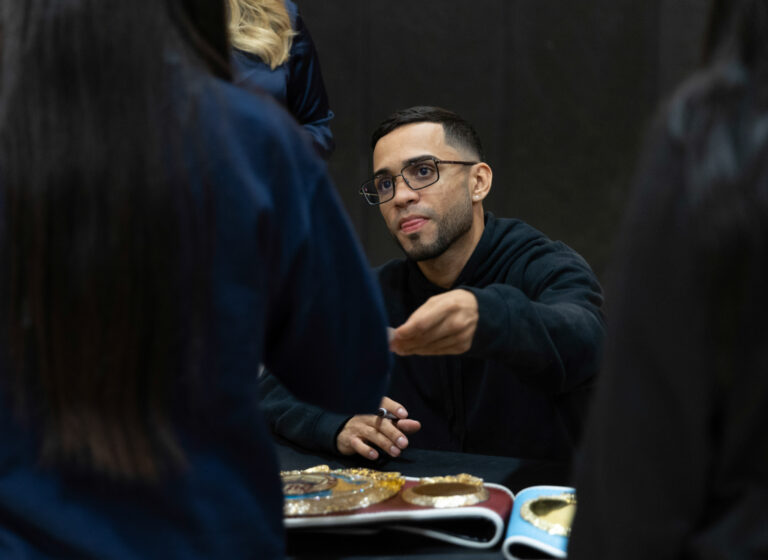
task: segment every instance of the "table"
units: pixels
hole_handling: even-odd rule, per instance
[[[304,450],[292,445],[284,440],[277,440],[277,452],[281,470],[303,469],[325,463],[332,468],[366,467],[386,471],[397,471],[406,476],[422,477],[455,474],[464,472],[481,477],[486,481],[501,484],[516,492],[526,487],[539,484],[568,485],[568,464],[562,463],[419,449],[406,449],[402,456],[371,462],[357,456],[343,457]],[[448,557],[452,560],[468,560],[478,558],[503,558],[498,547],[488,550],[475,550],[447,544],[414,535],[382,532],[375,535],[357,536],[346,536],[317,534],[296,536],[289,532],[287,544],[288,557],[295,559],[315,558],[378,559],[435,559]]]

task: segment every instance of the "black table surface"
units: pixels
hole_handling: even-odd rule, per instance
[[[277,442],[277,452],[281,470],[303,469],[323,464],[336,468],[365,467],[385,471],[396,471],[406,476],[418,477],[450,475],[464,473],[481,477],[485,481],[504,485],[515,493],[529,486],[544,484],[569,485],[568,464],[515,458],[407,448],[401,457],[371,462],[359,457],[342,457],[303,450],[282,440]],[[374,535],[351,535],[300,533],[287,532],[287,558],[300,559],[310,558],[387,559],[433,559],[449,557],[453,560],[481,558],[503,558],[499,545],[491,549],[479,550],[466,548],[407,533],[383,531]]]

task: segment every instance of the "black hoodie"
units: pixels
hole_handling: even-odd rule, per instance
[[[552,241],[520,220],[498,219],[486,212],[486,225],[479,243],[451,289],[467,289],[478,299],[479,321],[470,351],[460,356],[396,356],[387,395],[407,407],[410,417],[422,422],[422,430],[408,437],[412,447],[531,458],[569,459],[586,414],[587,397],[598,366],[604,329],[601,288],[585,260],[563,243]],[[263,406],[274,431],[290,440],[315,449],[335,450],[335,437],[348,418],[297,402],[268,376],[262,380]],[[427,281],[415,261],[404,259],[389,262],[377,270],[390,325],[398,327],[430,297],[448,291]]]

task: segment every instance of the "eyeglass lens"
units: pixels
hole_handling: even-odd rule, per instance
[[[412,163],[405,167],[401,173],[403,178],[410,187],[415,190],[427,187],[436,182],[439,177],[437,165],[433,160],[425,160]],[[395,177],[388,175],[382,175],[376,177],[370,182],[363,186],[363,192],[368,200],[373,203],[379,203],[387,201],[394,197],[395,181]]]

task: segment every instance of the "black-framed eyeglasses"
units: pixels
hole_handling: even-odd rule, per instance
[[[393,199],[395,194],[396,177],[402,177],[407,186],[413,190],[423,189],[436,183],[439,179],[439,165],[449,164],[468,165],[474,165],[481,162],[465,161],[448,161],[435,158],[425,158],[409,164],[402,168],[401,173],[397,175],[380,174],[362,184],[359,192],[371,206],[375,206]]]

